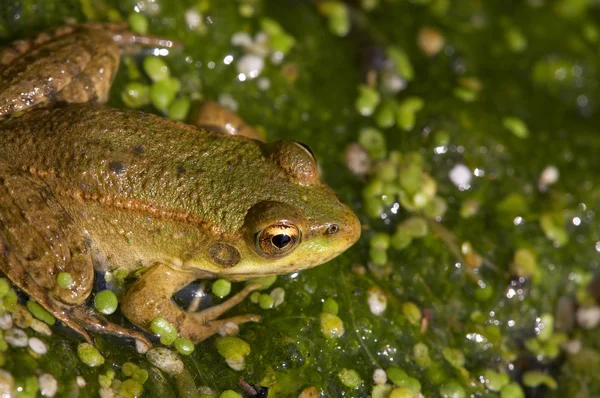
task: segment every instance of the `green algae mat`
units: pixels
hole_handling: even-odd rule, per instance
[[[156,351],[141,355],[132,341],[95,333],[93,347],[51,317],[6,280],[0,278],[0,394],[9,397],[57,396],[72,397],[435,397],[600,397],[600,199],[599,70],[600,62],[600,6],[592,0],[479,1],[473,0],[377,0],[333,1],[268,0],[4,1],[0,9],[0,44],[35,35],[47,28],[84,21],[127,21],[134,32],[175,39],[181,45],[173,49],[151,48],[124,54],[108,105],[135,108],[185,121],[197,101],[210,99],[236,112],[270,141],[283,139],[303,141],[314,150],[324,180],[358,213],[363,226],[361,240],[343,255],[319,267],[276,278],[261,278],[264,287],[229,313],[259,313],[262,323],[246,324],[193,346],[173,336],[168,324],[154,324]],[[204,291],[203,306],[219,303],[244,287],[244,282],[204,281],[176,296],[185,306],[197,290]],[[117,297],[131,276],[115,272],[98,276],[98,291],[112,285]],[[111,312],[118,303],[105,292],[96,301],[97,310]],[[117,309],[108,319],[130,326]],[[69,284],[68,274],[59,283]]]

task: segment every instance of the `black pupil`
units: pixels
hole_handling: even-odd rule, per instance
[[[314,152],[312,150],[308,145],[299,141],[296,141],[296,143],[297,143],[307,150],[311,155],[314,159],[315,157]]]
[[[283,234],[279,234],[272,237],[272,242],[277,248],[281,249],[288,245],[291,241],[291,237],[289,235]]]

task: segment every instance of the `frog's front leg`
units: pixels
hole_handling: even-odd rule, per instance
[[[178,330],[180,335],[189,339],[195,343],[199,342],[217,333],[222,326],[227,323],[241,324],[247,322],[259,322],[261,317],[251,314],[243,315],[221,320],[216,319],[226,311],[243,301],[251,292],[259,288],[258,284],[249,285],[241,291],[223,303],[206,309],[197,313],[193,313],[185,311],[176,305],[172,298],[173,294],[190,283],[199,278],[199,273],[175,270],[165,265],[160,264],[152,267],[143,274],[127,291],[121,302],[121,311],[131,322],[145,329],[149,329],[151,321],[157,317],[163,317],[175,326]]]
[[[238,135],[262,141],[265,141],[256,130],[233,112],[215,102],[209,101],[206,101],[194,104],[191,114],[189,118],[189,123],[196,126],[207,130],[230,135]]]

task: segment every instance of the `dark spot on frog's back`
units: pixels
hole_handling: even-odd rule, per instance
[[[145,149],[143,145],[137,145],[132,148],[132,153],[133,151],[134,156],[140,156],[145,153]]]
[[[126,167],[124,163],[119,161],[110,161],[108,165],[109,170],[113,172],[118,175],[123,173],[126,169]]]

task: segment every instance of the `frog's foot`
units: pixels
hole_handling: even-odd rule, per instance
[[[124,315],[133,323],[147,330],[152,320],[158,317],[163,317],[175,326],[181,335],[197,343],[211,336],[228,323],[239,324],[247,322],[260,322],[260,317],[256,315],[244,315],[222,320],[215,320],[226,311],[243,301],[251,292],[259,288],[259,284],[251,284],[225,302],[196,313],[185,311],[175,304],[171,297],[175,292],[198,278],[198,274],[192,272],[176,271],[164,265],[156,265],[148,270],[130,287],[121,301],[121,309]]]
[[[87,330],[99,333],[108,334],[135,339],[137,343],[141,343],[146,349],[152,348],[152,344],[143,333],[130,329],[108,321],[102,316],[93,312],[93,311],[84,306],[78,306],[69,311],[70,318]],[[91,342],[88,335],[84,331],[84,336],[88,342]]]
[[[177,44],[172,41],[152,36],[138,35],[127,31],[127,23],[88,23],[87,24],[67,25],[44,32],[32,39],[16,41],[0,52],[0,119],[16,113],[26,111],[38,106],[45,106],[60,102],[73,103],[105,103],[108,99],[109,90],[120,63],[120,55],[127,49],[137,47],[133,45],[167,47],[172,47]]]
[[[231,111],[212,101],[206,101],[194,104],[189,121],[189,123],[204,129],[215,132],[232,135],[239,135],[262,141],[265,141],[258,133],[258,132],[238,116]]]

